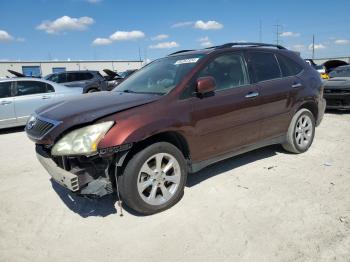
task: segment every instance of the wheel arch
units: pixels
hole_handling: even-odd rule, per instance
[[[185,137],[180,133],[176,131],[166,131],[152,135],[148,137],[143,140],[133,144],[132,148],[128,152],[120,165],[123,169],[132,157],[134,155],[150,145],[159,142],[167,142],[173,145],[179,149],[182,153],[184,157],[186,160],[190,160],[190,151],[188,143]]]
[[[308,109],[313,115],[315,119],[315,122],[317,122],[318,114],[318,107],[315,101],[304,101],[297,109],[294,113],[298,112],[301,109]]]

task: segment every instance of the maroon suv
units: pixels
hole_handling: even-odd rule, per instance
[[[295,53],[280,46],[257,43],[230,43],[206,49],[193,51],[184,50],[154,61],[131,76],[112,91],[96,93],[54,103],[37,110],[28,121],[25,132],[35,142],[38,159],[55,181],[72,191],[82,195],[98,197],[117,191],[128,206],[143,214],[151,214],[167,209],[179,201],[183,194],[187,173],[193,173],[215,162],[261,147],[273,144],[282,144],[286,150],[295,153],[305,152],[312,144],[316,127],[321,122],[325,109],[325,102],[322,97],[323,90],[319,74],[307,64]]]

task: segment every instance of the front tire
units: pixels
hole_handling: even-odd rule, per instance
[[[187,177],[187,169],[186,162],[183,155],[179,149],[170,143],[163,142],[159,142],[149,146],[135,154],[130,160],[124,170],[123,174],[119,179],[120,193],[127,206],[140,213],[146,215],[157,213],[167,209],[174,205],[180,200],[183,195],[185,185]]]
[[[309,110],[304,108],[299,110],[293,117],[288,130],[286,137],[286,142],[282,144],[283,147],[286,151],[297,154],[305,152],[309,149],[312,144],[314,138],[315,132],[315,119],[313,114]]]

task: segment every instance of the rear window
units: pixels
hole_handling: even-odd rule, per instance
[[[0,98],[4,98],[13,96],[11,94],[11,82],[4,82],[0,83]]]
[[[298,63],[287,57],[282,55],[277,54],[278,61],[282,72],[282,74],[284,77],[297,75],[298,74],[303,70],[302,66],[298,64]]]
[[[281,78],[281,72],[275,56],[273,53],[261,52],[249,52],[248,55],[248,63],[251,71],[252,71],[255,82],[257,82],[274,79],[279,78]]]

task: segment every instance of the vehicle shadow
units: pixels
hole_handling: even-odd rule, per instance
[[[56,182],[51,179],[52,187],[57,194],[68,208],[82,217],[85,218],[92,216],[105,217],[109,215],[118,213],[115,206],[117,199],[114,194],[108,195],[99,199],[93,199],[82,197],[70,192],[70,191],[60,185]]]
[[[85,218],[93,216],[101,217],[105,217],[112,214],[120,214],[120,210],[117,211],[116,206],[118,199],[117,194],[111,194],[99,199],[91,199],[79,196],[72,193],[51,179],[52,187],[67,207],[74,212]],[[243,154],[214,164],[198,172],[188,175],[186,187],[193,187],[208,179],[228,171],[250,163],[276,155],[276,152],[282,152],[281,146],[277,145],[274,145]],[[132,215],[139,216],[143,216],[124,205],[123,206],[123,210]]]
[[[328,109],[324,112],[330,114],[335,114],[340,115],[349,114],[350,112],[350,110],[340,110],[332,109]]]
[[[192,187],[197,185],[203,181],[215,176],[219,175],[228,171],[262,159],[268,158],[276,155],[276,152],[284,152],[280,145],[274,145],[262,148],[240,155],[227,159],[211,165],[203,169],[196,173],[188,175],[186,187]]]
[[[10,128],[0,129],[0,135],[11,134],[11,133],[24,132],[24,126],[18,126],[20,127],[16,127]]]

